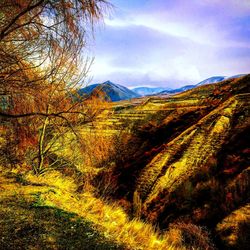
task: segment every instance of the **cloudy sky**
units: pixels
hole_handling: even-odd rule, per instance
[[[93,82],[103,82],[107,80],[130,87],[135,86],[161,86],[174,88],[187,84],[196,83],[209,77],[222,75],[229,76],[242,73],[250,73],[250,0],[109,0],[115,6],[110,16],[105,18],[105,25],[101,25],[96,30],[95,39],[90,48],[95,57],[95,61],[91,71]]]

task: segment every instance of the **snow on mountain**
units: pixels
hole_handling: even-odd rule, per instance
[[[196,85],[196,86],[200,86],[202,85],[216,83],[224,80],[228,77],[224,76],[213,76],[215,77],[211,77],[202,81],[197,84]]]

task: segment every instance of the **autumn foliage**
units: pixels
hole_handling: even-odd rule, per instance
[[[76,135],[74,127],[78,124],[90,121],[96,113],[85,106],[77,91],[81,85],[86,83],[87,76],[92,60],[84,55],[88,33],[92,32],[95,23],[101,19],[108,5],[105,0],[93,0],[61,1],[39,0],[24,1],[20,0],[3,0],[0,4],[0,94],[1,101],[0,110],[0,118],[10,132],[5,139],[10,144],[15,145],[16,155],[25,155],[28,148],[38,152],[33,157],[35,172],[39,173],[44,166],[46,157],[54,142],[55,137],[64,134],[70,129]]]

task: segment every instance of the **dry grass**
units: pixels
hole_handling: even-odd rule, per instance
[[[104,234],[107,239],[117,242],[117,244],[125,245],[127,249],[145,249],[149,250],[157,249],[186,249],[185,245],[178,244],[178,248],[175,245],[171,238],[166,234],[162,235],[151,225],[136,219],[130,220],[122,208],[115,204],[106,204],[103,200],[95,198],[92,193],[88,192],[78,195],[74,192],[75,186],[74,182],[70,178],[66,178],[57,172],[48,172],[39,177],[28,174],[26,178],[28,185],[23,185],[16,182],[14,178],[5,179],[2,175],[0,179],[1,194],[0,198],[12,197],[14,195],[19,198],[22,197],[27,201],[34,201],[34,195],[37,195],[36,205],[42,207],[50,207],[60,209],[66,212],[74,213],[88,221],[93,223],[96,230]]]
[[[80,195],[73,195],[65,190],[60,193],[56,193],[52,192],[48,193],[44,193],[41,197],[46,205],[56,207],[66,211],[75,213],[89,221],[93,222],[97,230],[104,232],[104,235],[109,239],[115,240],[120,244],[125,244],[130,249],[167,249],[175,249],[169,241],[167,236],[162,236],[150,225],[138,220],[129,220],[126,214],[119,206],[112,204],[107,204],[103,201],[94,197],[91,193],[84,193]],[[177,249],[186,249],[184,247]]]

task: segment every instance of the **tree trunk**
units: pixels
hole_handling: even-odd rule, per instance
[[[40,136],[39,140],[39,144],[38,159],[38,165],[36,169],[35,170],[35,171],[37,175],[40,174],[41,170],[43,169],[44,161],[44,142],[46,129],[49,119],[47,116],[44,121],[44,122]]]

